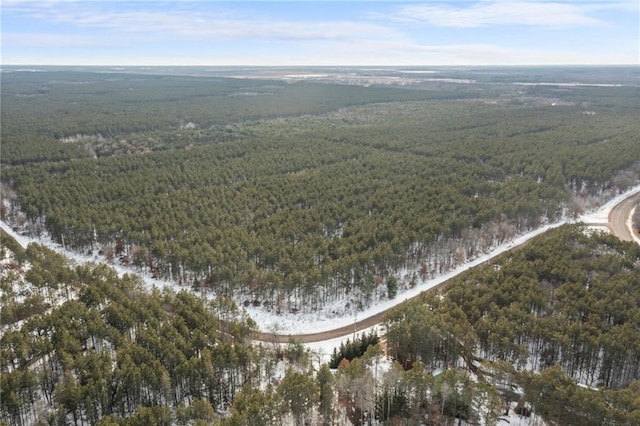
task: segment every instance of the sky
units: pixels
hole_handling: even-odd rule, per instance
[[[572,0],[390,1],[233,1],[109,1],[73,0],[59,1],[1,0],[1,65],[136,65],[298,66],[377,65],[385,66],[463,65],[636,64],[640,64],[640,0]]]

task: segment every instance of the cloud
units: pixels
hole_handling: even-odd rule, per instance
[[[398,32],[388,27],[371,23],[341,20],[317,21],[312,19],[291,21],[235,15],[226,11],[197,10],[198,4],[184,3],[172,10],[150,7],[153,3],[135,3],[136,9],[116,7],[120,2],[115,2],[111,4],[80,2],[69,4],[54,1],[45,3],[48,7],[44,8],[28,1],[11,0],[10,5],[13,12],[42,20],[84,29],[103,29],[134,34],[155,34],[162,38],[205,39],[213,40],[220,39],[248,40],[253,39],[299,40],[312,39],[358,39],[362,37],[385,38],[402,36]]]
[[[489,0],[469,3],[426,0],[422,3],[389,4],[396,12],[384,16],[367,14],[368,7],[361,7],[358,18],[317,17],[304,12],[304,8],[277,14],[256,2],[244,7],[242,3],[193,2],[93,1],[54,1],[2,0],[3,41],[3,60],[15,63],[76,63],[148,65],[176,63],[198,65],[340,65],[351,64],[374,65],[465,65],[470,64],[637,63],[637,40],[618,42],[630,38],[623,32],[608,44],[615,47],[594,49],[582,32],[555,46],[533,38],[517,48],[504,47],[518,44],[515,32],[505,45],[494,37],[479,37],[480,32],[461,29],[512,25],[552,28],[598,27],[598,30],[614,28],[613,21],[605,24],[603,19],[629,16],[628,11],[638,12],[638,0],[609,2],[602,0],[585,1]],[[426,26],[454,27],[453,31],[443,32],[447,39]],[[94,52],[87,53],[90,47],[97,47]],[[573,38],[581,42],[571,44]]]
[[[270,49],[259,49],[252,51],[237,50],[220,54],[211,50],[195,52],[191,51],[173,51],[160,53],[154,52],[140,52],[136,55],[122,55],[118,50],[111,49],[96,56],[83,57],[81,62],[68,50],[56,50],[55,61],[51,57],[23,58],[16,56],[6,64],[59,65],[113,65],[123,66],[176,65],[174,64],[201,66],[313,66],[317,65],[334,66],[352,65],[369,66],[429,66],[446,65],[450,66],[580,64],[584,65],[601,64],[620,64],[629,63],[628,55],[613,52],[595,57],[591,51],[566,51],[540,48],[528,49],[509,48],[492,44],[424,44],[412,42],[373,40],[362,41],[355,49],[353,43],[340,40],[326,40],[322,41],[303,41],[295,51],[286,51]]]
[[[530,65],[563,64],[589,65],[598,64],[620,64],[629,63],[629,55],[625,52],[620,53],[613,51],[597,55],[588,49],[567,51],[549,46],[524,49],[517,47],[507,47],[489,43],[466,43],[436,44],[394,40],[384,41],[371,40],[360,43],[356,50],[349,43],[335,42],[315,46],[309,49],[313,54],[298,58],[294,57],[287,58],[293,63],[297,62],[306,65],[343,65],[347,64],[400,66],[431,65],[467,66],[472,65]],[[318,63],[319,59],[326,62]]]
[[[2,33],[2,44],[14,46],[42,48],[48,49],[52,48],[114,48],[120,47],[124,44],[113,39],[107,39],[95,36],[93,37],[70,35],[46,33],[31,34],[8,32]]]
[[[629,2],[618,2],[591,4],[587,3],[576,3],[519,1],[482,1],[467,7],[452,5],[413,4],[401,7],[391,18],[396,21],[426,23],[437,26],[446,27],[469,28],[502,25],[521,25],[545,27],[563,27],[592,26],[603,25],[603,21],[590,15],[590,12],[608,9],[628,9]]]

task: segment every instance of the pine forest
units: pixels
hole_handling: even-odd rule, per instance
[[[634,67],[441,68],[442,80],[376,84],[376,78],[399,75],[394,69],[344,69],[374,82],[365,84],[256,76],[237,78],[231,70],[169,68],[156,70],[47,67],[42,73],[2,68],[0,218],[19,239],[1,231],[0,425],[189,425],[496,424],[511,411],[546,425],[640,425],[640,246],[575,220],[640,183],[640,89]],[[389,300],[403,299],[403,293],[539,228],[568,221],[386,312],[379,332],[363,333],[335,346],[331,357],[321,361],[293,335],[285,345],[256,339],[266,328],[246,313],[248,305],[273,315],[307,315],[352,304],[358,312]],[[150,287],[144,277],[172,282],[172,288]],[[77,263],[64,253],[92,256],[97,262]],[[628,226],[640,231],[640,209],[636,208]]]

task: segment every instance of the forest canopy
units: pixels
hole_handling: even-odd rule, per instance
[[[129,275],[119,276],[108,266],[90,264],[73,266],[62,256],[43,246],[31,244],[24,250],[2,232],[3,261],[0,276],[2,280],[2,331],[0,342],[2,380],[0,384],[0,424],[23,425],[41,422],[52,424],[96,424],[108,417],[118,424],[150,424],[136,417],[154,415],[166,419],[152,424],[175,424],[175,416],[184,416],[186,421],[200,419],[210,421],[217,417],[215,410],[229,406],[236,392],[244,384],[259,384],[261,368],[273,360],[258,353],[259,349],[243,343],[255,326],[251,320],[239,313],[233,304],[215,303],[207,304],[191,293],[145,288],[137,276]],[[41,308],[17,319],[12,314],[32,305],[34,300],[40,301]]]
[[[381,287],[407,286],[415,282],[407,270],[425,277],[440,273],[516,235],[565,215],[581,213],[586,206],[572,198],[621,191],[637,180],[640,136],[636,87],[553,87],[492,84],[432,88],[366,87],[339,84],[173,76],[65,72],[13,73],[2,80],[2,182],[14,191],[4,191],[3,217],[36,236],[46,230],[56,242],[80,252],[95,252],[181,284],[284,310],[314,309],[349,295],[364,306],[382,295]]]
[[[385,322],[389,354],[407,368],[419,361],[429,371],[460,367],[491,383],[499,382],[505,396],[509,390],[504,381],[504,376],[524,389],[524,397],[545,420],[554,424],[634,424],[640,414],[640,403],[637,392],[640,376],[640,285],[640,248],[636,243],[622,242],[613,236],[591,231],[579,225],[565,226],[547,232],[519,249],[502,255],[486,265],[474,268],[458,276],[437,292],[430,292],[403,304],[387,315]],[[630,406],[624,401],[635,392],[635,398]],[[607,389],[621,390],[618,394]]]
[[[301,425],[312,418],[331,425],[337,403],[354,423],[375,417],[384,422],[495,422],[520,388],[528,405],[552,424],[636,424],[639,418],[638,381],[640,377],[639,248],[579,225],[564,226],[463,275],[440,290],[404,304],[386,317],[386,336],[363,336],[336,349],[329,366],[310,367],[304,347],[293,338],[285,349],[245,344],[256,325],[239,310],[233,300],[284,312],[315,311],[338,301],[363,307],[452,268],[541,225],[577,215],[637,183],[640,166],[640,92],[628,70],[597,70],[597,84],[621,74],[625,85],[566,86],[524,85],[550,76],[569,83],[587,70],[536,69],[536,73],[490,69],[454,71],[459,78],[479,77],[475,84],[426,83],[370,87],[324,82],[229,78],[225,75],[161,75],[52,70],[35,73],[3,70],[0,150],[2,194],[0,216],[18,232],[37,237],[46,233],[64,248],[90,254],[184,286],[174,291],[147,289],[137,275],[120,276],[106,265],[76,265],[48,248],[33,243],[24,249],[2,232],[0,423],[16,424],[281,424],[284,415]],[[280,380],[272,380],[276,357],[292,363]],[[396,363],[378,377],[378,364],[385,361],[381,339]]]
[[[328,425],[340,406],[348,407],[353,423],[372,415],[383,421],[452,421],[459,417],[474,422],[495,423],[509,402],[526,401],[547,423],[568,425],[635,424],[640,417],[638,330],[640,248],[602,233],[589,234],[580,224],[552,230],[521,248],[465,273],[440,290],[405,303],[386,316],[385,350],[397,363],[378,375],[378,364],[384,361],[384,352],[375,335],[364,336],[334,352],[334,358],[343,357],[333,374],[324,364],[316,370],[303,360],[307,355],[293,341],[283,350],[288,358],[299,361],[274,386],[265,384],[273,373],[277,354],[262,345],[249,346],[244,342],[255,325],[224,299],[206,303],[192,293],[145,289],[137,276],[119,276],[104,264],[73,266],[52,250],[32,243],[25,251],[3,233],[2,284],[2,316],[7,319],[6,310],[17,311],[38,297],[45,307],[19,320],[4,321],[0,341],[2,380],[0,391],[0,424],[30,424],[39,421],[55,424],[117,424],[121,425],[164,424],[281,424],[287,414],[300,422],[320,413]]]

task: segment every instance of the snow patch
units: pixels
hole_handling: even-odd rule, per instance
[[[640,244],[640,239],[637,234],[638,233],[634,232],[633,219],[635,213],[639,206],[635,206],[630,213],[629,217],[627,219],[626,225],[631,232],[632,237],[634,241],[638,244]]]

